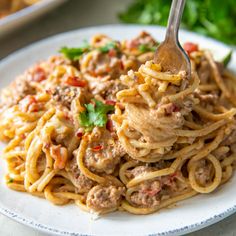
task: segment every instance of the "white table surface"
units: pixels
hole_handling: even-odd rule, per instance
[[[132,0],[69,0],[65,4],[38,20],[33,22],[29,25],[5,36],[6,37],[0,39],[0,60],[12,52],[29,44],[36,41],[58,33],[89,26],[116,23],[118,23],[117,14],[129,4]],[[233,215],[218,223],[193,233],[189,234],[189,236],[200,236],[204,235],[211,236],[236,236],[236,214]],[[20,224],[0,214],[0,236],[46,236],[46,234],[37,231]],[[102,10],[105,9],[105,14]]]

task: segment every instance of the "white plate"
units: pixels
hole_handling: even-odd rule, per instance
[[[66,0],[41,0],[41,2],[25,8],[10,15],[1,19],[0,20],[0,37],[7,33],[8,32],[21,26],[31,21],[49,11],[58,6]]]
[[[229,182],[212,194],[200,195],[188,200],[184,201],[169,209],[162,210],[158,213],[145,216],[137,216],[122,212],[118,212],[107,215],[97,220],[93,220],[91,216],[87,213],[83,212],[73,204],[61,207],[53,205],[46,200],[37,198],[24,193],[17,192],[7,189],[2,180],[4,171],[3,162],[1,159],[0,168],[0,178],[2,183],[0,186],[0,212],[22,223],[45,232],[60,235],[75,235],[117,236],[121,235],[125,236],[162,235],[178,235],[193,231],[207,226],[221,220],[236,211],[236,175]],[[89,38],[96,33],[104,33],[116,39],[130,38],[135,36],[142,30],[146,30],[159,40],[163,39],[165,30],[160,27],[155,27],[111,25],[84,29],[58,35],[36,43],[15,53],[8,57],[0,63],[0,87],[2,87],[10,82],[15,76],[23,71],[34,62],[47,58],[48,56],[56,53],[61,46],[78,46],[85,39]],[[189,41],[196,42],[206,48],[210,48],[216,52],[220,58],[230,50],[225,45],[210,39],[191,33],[182,31],[180,34],[181,41]],[[236,68],[236,52],[230,66]]]

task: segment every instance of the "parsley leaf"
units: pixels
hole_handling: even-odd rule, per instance
[[[11,178],[10,178],[7,183],[13,183],[15,181]]]
[[[157,50],[156,49],[157,47],[146,45],[148,44],[143,44],[139,45],[139,48],[138,48],[140,52],[144,53],[147,52],[151,52],[149,51],[153,52]]]
[[[64,54],[64,56],[73,61],[78,60],[79,60],[82,54],[91,50],[90,45],[85,40],[84,45],[80,46],[82,47],[74,48],[62,47],[59,52],[63,54]]]
[[[79,116],[79,120],[81,125],[86,128],[87,131],[90,131],[93,127],[97,126],[100,127],[104,127],[106,124],[108,119],[107,118],[107,113],[114,110],[114,106],[110,105],[107,105],[95,99],[92,100],[93,103],[85,104],[85,106],[86,110],[80,113]]]
[[[109,42],[105,45],[99,48],[99,49],[102,53],[106,53],[110,51],[112,49],[116,49],[117,50],[118,49],[117,46],[116,42],[112,41],[110,42]]]
[[[181,23],[183,27],[199,33],[210,36],[227,43],[235,45],[236,43],[236,31],[235,22],[236,16],[235,0],[229,0],[222,2],[222,0],[187,0],[184,12]],[[172,0],[133,0],[130,5],[123,13],[119,14],[120,20],[126,23],[145,24],[153,24],[166,26],[168,18],[170,8]]]
[[[233,51],[231,50],[224,58],[222,61],[222,63],[223,63],[226,68],[227,66],[231,60]]]

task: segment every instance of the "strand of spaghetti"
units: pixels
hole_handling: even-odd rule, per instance
[[[205,157],[211,153],[211,152],[217,148],[222,141],[224,137],[224,130],[223,128],[219,130],[214,140],[210,143],[205,145],[203,149],[199,151],[199,153],[194,156],[190,159],[189,163],[197,161],[204,157]]]
[[[60,197],[56,197],[53,192],[52,190],[58,186],[65,185],[66,185],[70,182],[66,179],[62,179],[64,178],[56,177],[58,178],[53,178],[50,182],[46,187],[44,190],[44,194],[46,199],[57,205],[63,205],[68,203],[69,201],[69,199]]]
[[[209,112],[205,109],[198,105],[194,106],[193,110],[197,112],[198,114],[207,119],[211,120],[216,121],[232,117],[233,116],[236,114],[236,108],[232,108],[226,112],[222,114],[214,114],[210,112]]]
[[[141,174],[131,180],[126,184],[127,188],[129,188],[136,185],[140,183],[148,180],[157,178],[157,177],[169,175],[174,173],[181,164],[182,163],[182,159],[181,158],[177,158],[171,165],[169,168],[167,168],[151,172]]]
[[[139,72],[145,76],[147,75],[153,78],[164,81],[171,82],[172,84],[179,85],[182,79],[180,75],[176,74],[176,75],[160,72],[156,71],[152,69],[142,65],[139,70]]]
[[[198,193],[194,191],[190,191],[185,193],[184,193],[166,200],[161,203],[158,205],[153,207],[147,208],[141,208],[135,207],[131,205],[126,201],[123,201],[121,205],[122,208],[127,211],[133,214],[143,215],[152,213],[157,211],[168,206],[172,205],[177,202],[181,201],[194,196]]]
[[[52,170],[52,171],[45,169],[45,170],[42,176],[35,182],[30,186],[28,190],[29,192],[33,192],[37,190],[38,192],[42,192],[43,190],[46,186],[53,178],[57,173],[59,171],[55,170]]]
[[[201,83],[198,87],[199,90],[202,91],[207,91],[205,92],[209,91],[213,91],[218,89],[218,86],[215,84],[202,84],[201,86]]]
[[[132,139],[129,140],[130,144],[136,148],[140,148],[155,149],[162,147],[167,147],[174,143],[177,139],[176,137],[171,137],[171,138],[159,142],[153,143],[150,142],[146,143]]]
[[[56,197],[52,191],[53,187],[53,186],[54,185],[50,184],[45,188],[44,192],[45,198],[50,201],[54,204],[59,205],[64,205],[68,203],[69,201],[69,199],[61,197]]]
[[[82,195],[74,193],[68,192],[54,192],[53,195],[59,198],[65,198],[74,200],[83,199],[84,197]]]
[[[189,181],[191,186],[196,192],[203,193],[209,193],[213,191],[220,185],[222,177],[222,169],[219,161],[211,154],[209,154],[206,158],[211,162],[214,168],[215,177],[214,177],[213,181],[210,185],[206,186],[200,186],[197,181],[195,177],[196,170],[198,166],[198,162],[191,162],[189,165]]]
[[[31,114],[29,113],[25,113],[20,111],[16,113],[16,116],[18,116],[22,118],[22,119],[27,121],[27,122],[31,121],[29,122],[33,122],[39,119],[44,113],[44,111],[39,112],[35,112]]]
[[[93,173],[84,166],[84,155],[87,147],[88,141],[88,137],[86,136],[84,136],[81,141],[79,148],[76,155],[77,163],[79,167],[79,168],[84,175],[90,179],[91,179],[99,183],[104,184],[106,181],[107,180],[103,177],[97,175]]]
[[[19,146],[19,144],[22,140],[23,139],[19,136],[16,136],[15,138],[11,140],[7,146],[3,149],[3,153],[6,153],[12,149],[14,149],[18,144]]]
[[[3,158],[5,159],[9,159],[17,157],[15,156],[22,158],[20,159],[25,160],[26,156],[26,152],[24,151],[8,151],[10,152],[3,153]]]
[[[138,166],[140,164],[136,161],[129,161],[125,163],[121,166],[121,167],[119,171],[119,176],[121,180],[124,184],[127,184],[128,180],[128,179],[125,174],[126,170],[130,169],[129,168]]]
[[[36,168],[38,158],[40,155],[42,151],[42,143],[38,136],[35,136],[35,137],[32,142],[27,153],[25,166],[26,170],[26,174],[25,179],[27,179],[29,182],[34,183],[39,177],[39,175],[37,171],[37,166]],[[25,187],[27,190],[29,189],[25,186]]]
[[[214,79],[216,83],[221,90],[228,99],[231,96],[229,91],[225,85],[223,81],[219,71],[216,64],[213,59],[211,53],[207,51],[204,52],[206,58],[208,61],[211,68],[211,69],[213,76]]]
[[[147,103],[149,107],[155,107],[156,103],[153,99],[150,94],[147,90],[149,89],[149,86],[147,84],[143,84],[138,86],[137,85],[137,89],[139,93],[144,99],[146,103],[146,105]]]
[[[150,149],[146,149],[138,150],[131,145],[130,146],[129,139],[127,137],[126,138],[122,129],[122,127],[120,127],[117,131],[117,133],[119,140],[127,152],[128,153],[129,153],[132,158],[137,159],[141,157],[145,156],[149,154],[151,150]]]
[[[18,175],[20,174],[9,173],[9,175],[10,179],[11,179],[18,182],[21,181],[19,182],[24,181],[24,176]]]
[[[187,146],[183,148],[178,151],[177,151],[170,155],[170,157],[174,158],[181,157],[181,158],[185,157],[184,159],[186,158],[185,156],[189,154],[192,151],[197,150],[197,151],[201,149],[204,145],[204,141],[200,139],[198,142],[194,143],[191,145]],[[189,157],[188,155],[187,157]],[[168,154],[167,155],[168,157]]]
[[[232,164],[235,160],[236,162],[236,154],[235,153],[231,155],[223,160],[221,163],[222,168]]]
[[[53,107],[51,108],[46,112],[44,114],[39,120],[37,125],[35,129],[28,135],[25,141],[25,148],[27,152],[30,146],[31,142],[36,134],[38,134],[47,121],[55,114],[56,109]]]
[[[75,199],[75,204],[82,210],[89,213],[91,212],[89,208],[87,207],[85,203],[83,203],[81,199],[77,199],[76,201]]]
[[[123,101],[121,100],[125,97],[132,97],[138,95],[138,93],[136,89],[134,88],[132,89],[127,89],[119,91],[116,96],[118,100],[119,100]]]
[[[189,128],[191,129],[198,130],[203,128],[203,126],[198,124],[197,123],[185,120],[184,125]]]
[[[174,102],[187,96],[190,94],[191,94],[198,88],[200,81],[197,74],[195,73],[193,73],[193,84],[188,88],[176,94],[167,96],[163,99],[170,102]]]
[[[43,192],[31,192],[33,193],[29,193],[33,196],[34,196],[45,199],[45,196]]]
[[[36,124],[37,126],[37,121],[30,123],[28,123],[24,126],[16,130],[16,134],[19,135],[24,134],[28,132],[31,132],[34,128],[35,130]]]
[[[17,191],[26,192],[26,191],[23,184],[11,183],[7,183],[7,185],[9,188]]]
[[[233,172],[233,169],[231,165],[227,165],[229,166],[226,166],[225,170],[222,174],[222,178],[221,183],[222,184],[226,183],[232,176]]]
[[[199,137],[204,136],[216,130],[227,123],[228,121],[224,119],[223,119],[211,124],[204,128],[200,130],[176,130],[174,131],[177,136],[195,137]]]

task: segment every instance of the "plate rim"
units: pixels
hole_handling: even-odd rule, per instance
[[[85,27],[60,33],[40,40],[34,42],[22,48],[15,51],[4,58],[0,60],[0,68],[11,62],[14,57],[24,53],[25,50],[29,50],[37,45],[38,46],[43,45],[46,41],[50,41],[59,37],[65,37],[70,34],[81,32],[88,30],[90,31],[108,28],[113,27],[117,28],[121,27],[132,28],[138,28],[143,27],[147,29],[153,29],[158,28],[163,30],[166,27],[152,25],[154,26],[134,24],[106,24],[104,25]],[[0,214],[1,214],[17,222],[36,230],[46,233],[57,235],[82,236],[92,236],[88,234],[83,234],[71,231],[65,231],[43,224],[39,223],[35,220],[28,219],[21,214],[19,214],[10,209],[6,207],[0,206]],[[182,227],[166,231],[155,233],[148,233],[149,236],[158,236],[177,235],[181,235],[199,230],[216,223],[226,218],[236,212],[236,205],[233,205],[222,212],[218,214],[212,216],[202,221]],[[234,55],[236,53],[235,49],[221,42],[206,36],[200,35],[196,33],[181,29],[180,32],[189,33],[198,37],[199,38],[205,39],[221,46],[232,50]]]

